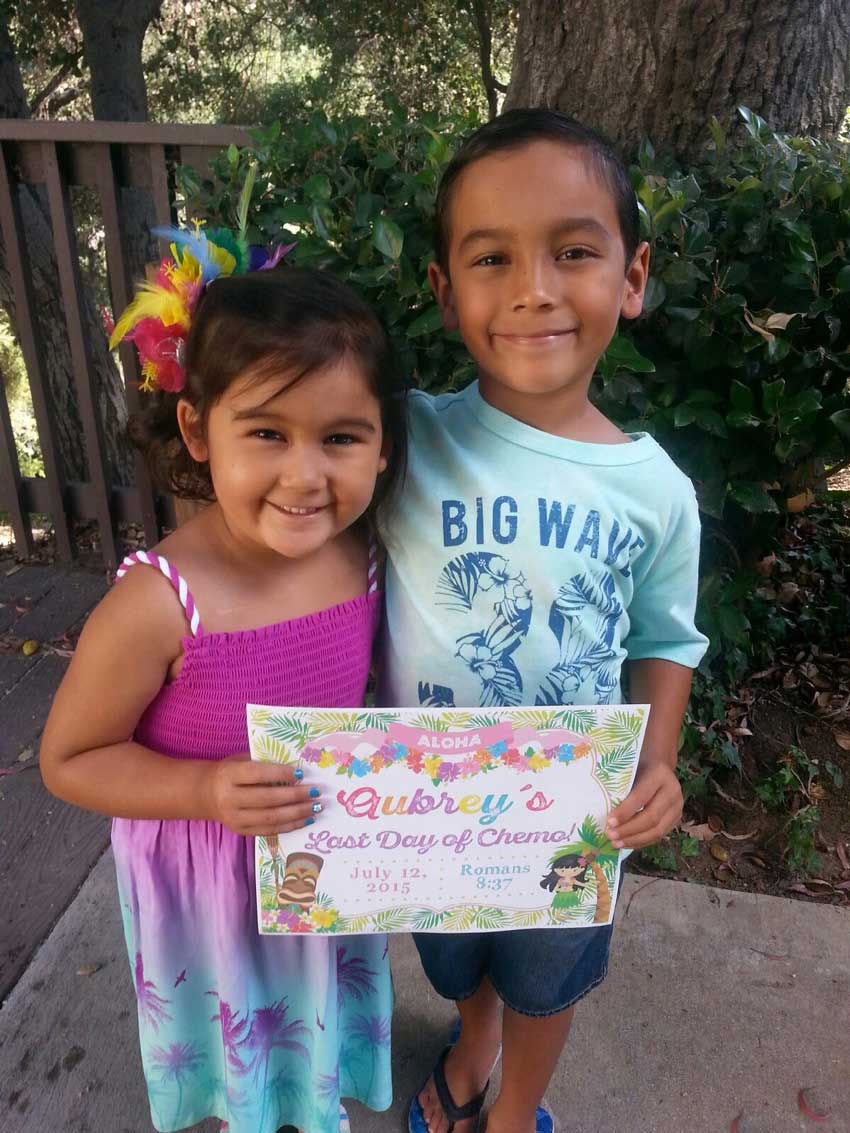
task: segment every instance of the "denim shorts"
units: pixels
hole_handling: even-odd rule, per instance
[[[425,973],[439,995],[459,1002],[474,994],[486,974],[504,1004],[520,1014],[537,1017],[555,1014],[573,1005],[602,981],[607,973],[609,948],[613,926],[604,925],[573,929],[547,928],[464,934],[414,933],[414,939]]]

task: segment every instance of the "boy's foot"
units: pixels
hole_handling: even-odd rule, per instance
[[[554,1120],[552,1114],[542,1105],[537,1107],[534,1126],[529,1126],[527,1133],[554,1133]],[[481,1133],[501,1133],[502,1127],[489,1119]],[[521,1133],[516,1128],[512,1126],[507,1133]],[[526,1133],[523,1129],[522,1133]]]
[[[475,1133],[489,1082],[490,1065],[481,1066],[480,1061],[469,1062],[457,1056],[456,1048],[448,1047],[443,1051],[432,1074],[412,1103],[409,1116],[409,1133]]]

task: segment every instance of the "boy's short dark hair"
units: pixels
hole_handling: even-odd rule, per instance
[[[640,241],[640,228],[637,201],[625,163],[610,144],[599,133],[558,111],[542,108],[525,108],[508,111],[482,126],[464,141],[443,172],[436,197],[435,214],[435,257],[442,270],[448,275],[449,230],[448,221],[452,194],[459,176],[473,163],[492,154],[518,148],[539,141],[554,141],[586,152],[594,171],[609,189],[614,200],[626,255],[626,266],[630,264]]]

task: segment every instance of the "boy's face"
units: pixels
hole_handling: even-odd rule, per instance
[[[477,160],[460,175],[449,203],[448,276],[434,263],[428,271],[447,331],[457,329],[478,365],[482,392],[496,408],[515,409],[529,396],[573,394],[583,402],[597,363],[615,333],[619,317],[634,318],[640,313],[648,268],[648,246],[641,245],[632,263],[627,266],[615,203],[610,190],[592,168],[587,153],[555,142],[542,141]]]

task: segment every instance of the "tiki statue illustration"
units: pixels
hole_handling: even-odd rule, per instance
[[[295,906],[302,912],[307,912],[314,902],[317,882],[324,861],[319,855],[298,851],[288,855],[285,862],[283,883],[277,892],[278,907]]]

